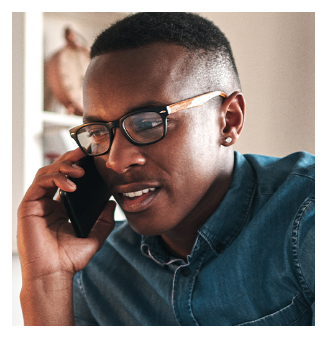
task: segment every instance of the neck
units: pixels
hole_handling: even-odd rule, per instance
[[[216,210],[220,204],[228,190],[232,179],[233,160],[226,173],[215,180],[206,193],[190,214],[179,223],[176,227],[161,235],[162,238],[167,251],[174,255],[176,257],[186,259],[192,250],[198,234],[198,231]]]

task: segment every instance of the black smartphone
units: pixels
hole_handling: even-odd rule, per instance
[[[92,157],[86,156],[76,163],[85,170],[85,174],[80,178],[67,177],[76,184],[77,188],[74,192],[67,192],[60,190],[60,197],[65,206],[69,218],[77,236],[78,237],[83,238],[87,237],[98,218],[111,195],[109,190],[106,184],[98,172],[94,162],[94,158]]]

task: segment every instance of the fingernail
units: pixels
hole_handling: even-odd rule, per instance
[[[70,180],[68,179],[67,178],[67,183],[72,187],[76,187],[76,184]]]
[[[73,165],[72,163],[72,167],[76,168],[77,169],[83,169],[83,168],[74,163]]]

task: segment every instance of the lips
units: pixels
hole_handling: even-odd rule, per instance
[[[160,193],[161,187],[156,184],[143,183],[135,183],[127,185],[118,187],[115,190],[115,198],[124,212],[129,213],[141,212],[148,208],[150,205],[158,195]]]

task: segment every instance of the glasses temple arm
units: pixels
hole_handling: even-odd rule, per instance
[[[185,100],[168,106],[170,109],[170,113],[172,113],[189,108],[201,106],[202,105],[209,100],[217,96],[220,96],[224,98],[228,95],[220,91],[213,91],[215,92],[210,92],[196,97]]]

